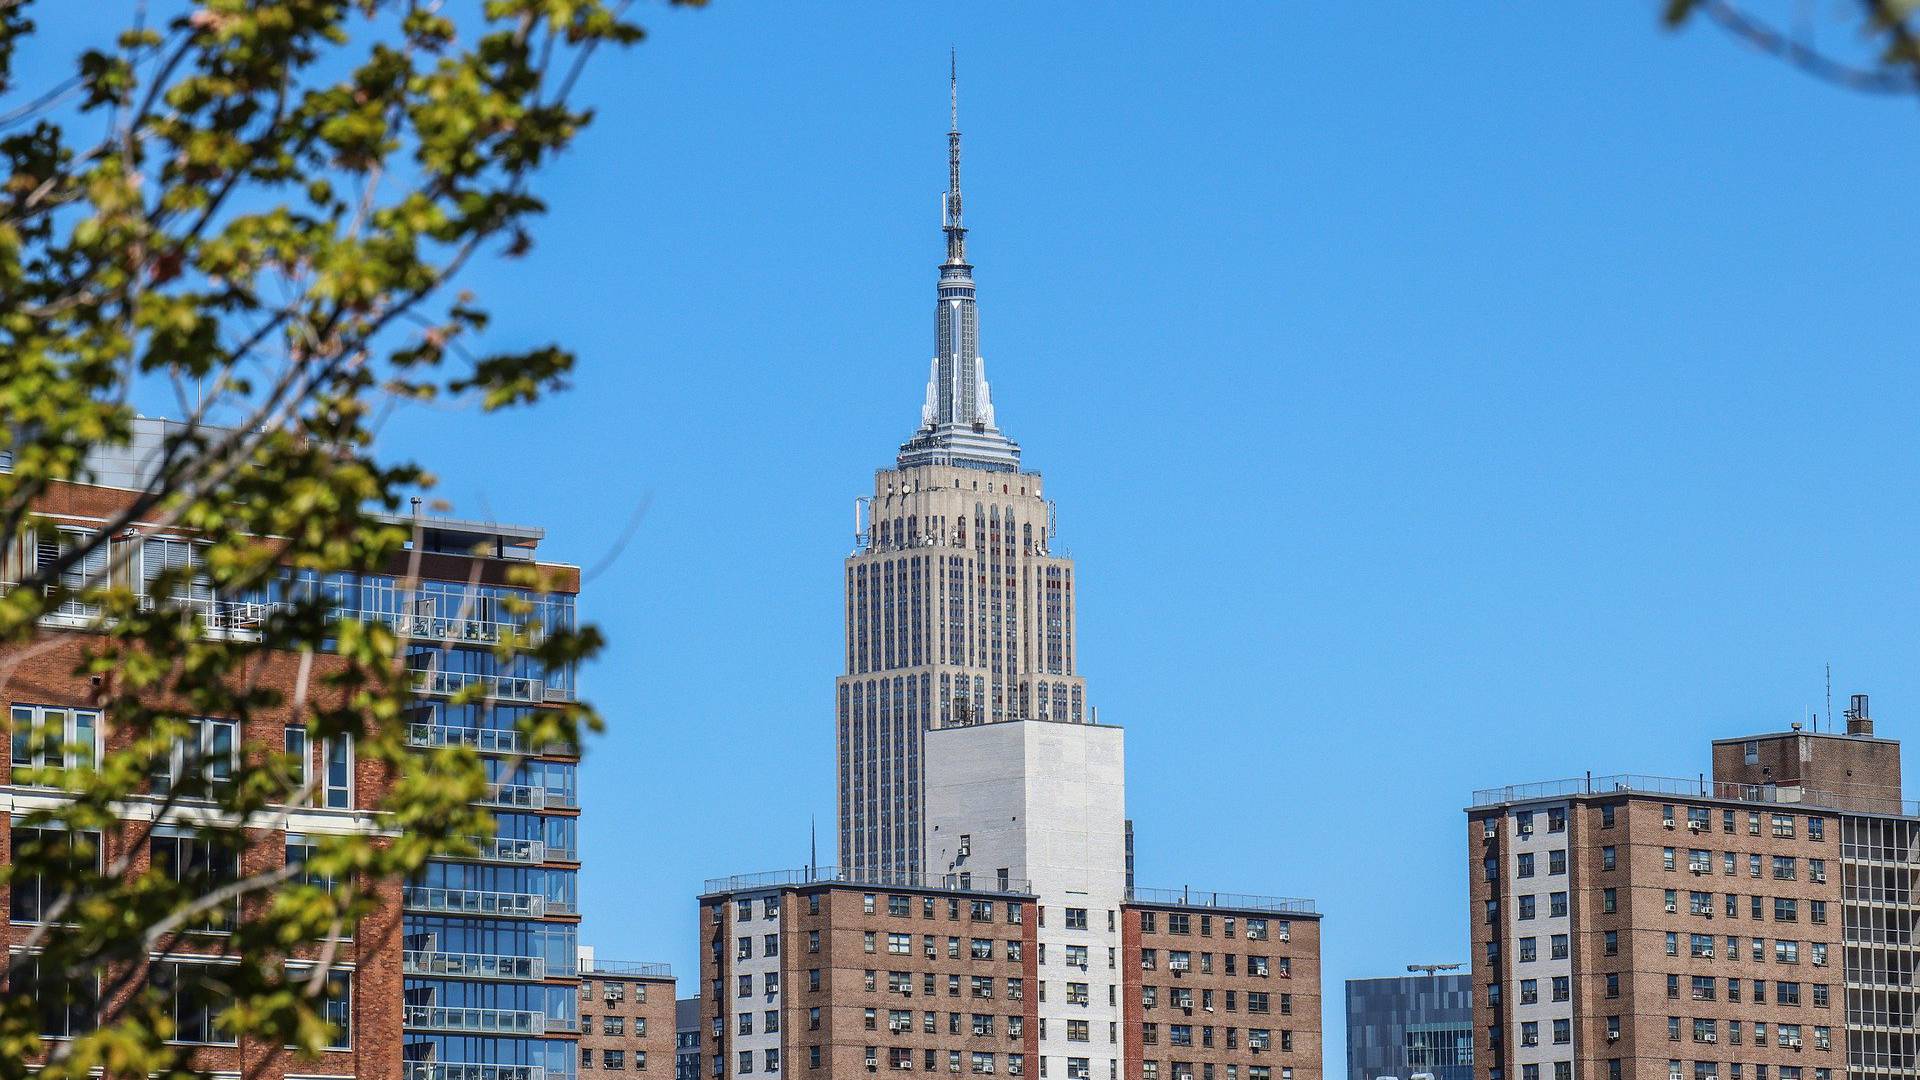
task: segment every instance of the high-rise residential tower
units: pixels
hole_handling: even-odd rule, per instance
[[[1054,552],[1054,514],[1038,473],[1020,470],[1020,448],[997,427],[980,354],[975,288],[961,215],[960,146],[956,104],[949,136],[949,187],[944,198],[945,259],[939,270],[935,350],[919,429],[900,449],[895,466],[876,472],[872,496],[858,499],[855,550],[846,561],[846,659],[837,687],[839,846],[842,864],[854,870],[918,872],[922,867],[925,731],[1025,717],[1081,723],[1088,713],[1083,682],[1076,672],[1073,563]]]
[[[1470,914],[1475,960],[1475,1077],[1485,1080],[1893,1080],[1920,1075],[1920,990],[1915,989],[1915,928],[1920,925],[1920,815],[1902,795],[1899,742],[1875,735],[1865,695],[1858,695],[1842,732],[1792,729],[1713,742],[1711,773],[1670,779],[1642,774],[1598,775],[1478,791],[1469,810]]]

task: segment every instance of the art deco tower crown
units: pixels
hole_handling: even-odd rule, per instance
[[[900,450],[898,468],[940,464],[999,471],[1018,471],[1020,447],[998,430],[978,343],[978,317],[972,268],[966,258],[961,189],[961,139],[957,117],[957,70],[950,66],[949,187],[943,197],[942,215],[947,257],[940,267],[936,313],[936,342],[919,430]]]

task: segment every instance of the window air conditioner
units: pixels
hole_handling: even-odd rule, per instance
[[[1696,833],[1703,831],[1704,827],[1704,823],[1696,820],[1690,820],[1688,825],[1689,831]]]
[[[1671,913],[1677,912],[1677,903],[1669,901],[1664,904],[1664,908],[1666,912]]]
[[[1663,826],[1665,829],[1672,830],[1676,827],[1675,822],[1671,819],[1663,820]]]
[[[1703,1041],[1707,1043],[1713,1043],[1717,1042],[1717,1035],[1711,1032],[1705,1034],[1703,1037]]]
[[[1607,1041],[1611,1043],[1619,1040],[1620,1036],[1620,1032],[1616,1031],[1609,1031],[1606,1036]]]

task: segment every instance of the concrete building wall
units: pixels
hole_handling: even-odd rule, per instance
[[[1083,1059],[1094,1077],[1118,1075],[1124,1066],[1119,995],[1120,910],[1127,896],[1123,732],[1115,727],[1033,721],[1012,721],[928,732],[926,874],[971,882],[975,887],[996,886],[1003,872],[1012,883],[1026,882],[1045,912],[1039,930],[1040,978],[1046,985],[1039,1052],[1048,1058],[1048,1077],[1069,1075]],[[1088,1004],[1068,1004],[1066,990],[1069,982],[1089,984]]]

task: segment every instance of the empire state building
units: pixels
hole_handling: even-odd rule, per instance
[[[1084,682],[1076,671],[1073,562],[1051,550],[1056,537],[1053,506],[1043,495],[1042,475],[1021,469],[1019,446],[998,427],[980,352],[976,292],[962,218],[957,88],[948,140],[949,174],[943,209],[946,258],[939,268],[934,347],[919,428],[900,448],[895,464],[875,473],[873,495],[858,499],[856,547],[845,563],[846,672],[836,682],[840,861],[845,868],[867,872],[920,872],[928,842],[924,820],[927,730],[1026,719],[1082,724],[1086,711]]]

